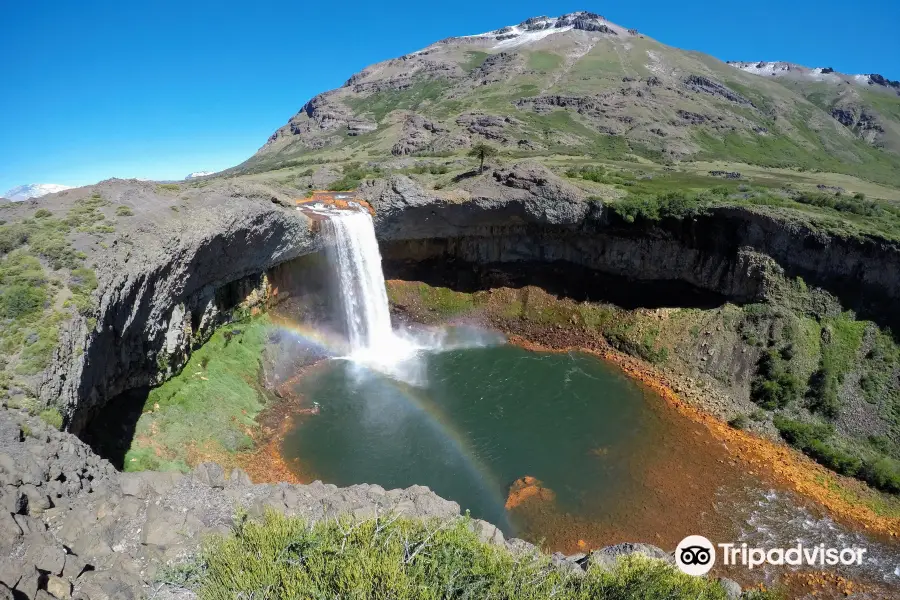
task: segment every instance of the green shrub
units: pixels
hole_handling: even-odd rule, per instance
[[[63,425],[63,417],[59,410],[53,407],[50,407],[40,412],[39,416],[44,422],[58,430],[61,430]]]
[[[131,208],[125,205],[119,205],[115,212],[116,216],[122,217],[133,216],[134,212]]]
[[[734,417],[728,421],[728,425],[733,428],[741,430],[746,429],[749,424],[749,420],[747,416],[743,414],[739,414]]]
[[[757,364],[757,374],[751,383],[751,400],[765,409],[772,410],[783,408],[800,395],[801,387],[799,380],[787,369],[787,361],[783,358],[783,354],[770,349],[762,354]]]
[[[859,470],[858,476],[871,485],[884,491],[895,494],[900,494],[900,462],[894,459],[887,457],[878,457],[864,462],[861,466]]]
[[[34,217],[39,219],[46,218],[52,216],[52,212],[46,209],[42,208],[40,209],[39,209],[34,213]]]
[[[806,423],[776,415],[774,423],[782,437],[793,446],[799,449],[821,464],[841,474],[858,478],[878,489],[889,493],[900,494],[900,463],[894,459],[876,453],[866,458],[861,457],[830,442],[834,429],[830,424]]]
[[[834,429],[831,425],[816,423],[806,423],[789,419],[780,415],[776,415],[773,422],[781,435],[788,443],[802,450],[808,447],[816,440],[822,440],[832,435]]]
[[[840,402],[838,394],[838,377],[824,366],[822,366],[811,375],[809,382],[809,387],[807,395],[807,406],[812,412],[816,412],[830,419],[834,419],[838,416],[840,408]]]
[[[628,223],[633,223],[638,220],[657,221],[670,218],[679,219],[698,216],[705,213],[711,201],[705,196],[691,195],[678,191],[664,193],[654,196],[630,196],[610,204],[610,210]]]
[[[6,254],[14,250],[25,243],[28,238],[26,229],[19,224],[0,225],[0,254]]]
[[[37,287],[20,284],[15,284],[0,290],[0,317],[16,319],[42,311],[47,298],[45,287]]]
[[[508,549],[479,541],[466,519],[445,522],[382,518],[365,521],[331,520],[310,524],[303,520],[269,512],[262,523],[239,521],[232,535],[210,539],[197,561],[181,565],[177,572],[164,572],[162,576],[193,587],[202,600],[230,600],[236,597],[299,598],[383,598],[436,600],[440,598],[491,598],[497,600],[577,599],[636,600],[725,600],[725,590],[714,580],[685,575],[667,563],[638,556],[621,557],[611,570],[591,566],[583,578],[552,567],[549,556],[537,553],[532,556],[515,556]]]
[[[750,419],[754,421],[761,422],[767,420],[767,415],[765,411],[757,409],[750,413]]]

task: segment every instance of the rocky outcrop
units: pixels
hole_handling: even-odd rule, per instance
[[[697,75],[690,75],[685,79],[685,83],[688,88],[696,92],[700,92],[720,97],[735,103],[752,106],[754,105],[751,101],[727,87],[706,77]]]
[[[187,214],[170,210],[172,198],[161,195],[154,185],[112,181],[96,187],[110,203],[136,202],[151,210],[149,219],[138,216],[124,224],[112,244],[92,257],[99,284],[94,311],[67,323],[61,332],[61,343],[37,390],[41,400],[61,406],[71,430],[78,432],[94,411],[125,390],[159,383],[183,365],[192,349],[236,311],[250,310],[267,301],[270,291],[263,274],[270,267],[319,248],[305,216],[289,207],[292,198],[270,189],[251,185],[224,184],[185,192]]]
[[[256,519],[269,509],[315,521],[345,514],[358,518],[396,514],[416,518],[459,518],[459,506],[420,486],[388,491],[376,485],[358,485],[342,488],[317,482],[307,485],[254,485],[240,469],[226,474],[218,464],[204,463],[189,474],[148,472],[119,473],[74,436],[57,431],[24,412],[0,408],[0,599],[6,589],[13,590],[16,598],[38,599],[41,589],[59,599],[112,600],[147,597],[161,590],[155,578],[160,569],[196,551],[202,539],[211,533],[228,533],[239,510]],[[484,521],[472,522],[483,538],[505,544],[502,533]]]

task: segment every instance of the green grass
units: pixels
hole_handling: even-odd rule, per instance
[[[847,373],[856,367],[858,354],[867,323],[855,320],[851,313],[846,313],[834,318],[823,319],[824,332],[821,354],[821,360],[818,370],[811,376],[808,394],[808,406],[813,412],[817,412],[831,419],[837,418],[841,408],[839,389]]]
[[[467,51],[466,54],[467,60],[460,65],[464,71],[468,73],[480,67],[489,56],[488,52],[478,51]]]
[[[563,62],[563,57],[553,53],[544,51],[531,52],[528,56],[528,67],[533,70],[544,72],[550,72],[559,68]]]
[[[425,284],[418,284],[417,291],[424,306],[441,317],[449,318],[455,316],[466,313],[475,306],[475,302],[473,294],[458,292],[442,287],[432,287]]]
[[[775,415],[774,423],[780,434],[786,441],[828,468],[846,476],[855,477],[882,491],[900,495],[900,461],[873,451],[863,453],[848,447],[834,435],[834,429],[830,424],[814,422],[804,422],[791,419],[781,415]]]
[[[94,303],[92,294],[98,285],[96,274],[90,269],[82,267],[72,270],[70,280],[68,286],[72,293],[72,297],[69,301],[76,309],[80,314],[88,314],[94,309]]]
[[[328,185],[328,189],[332,191],[348,191],[356,189],[361,184],[362,180],[368,177],[376,177],[382,174],[380,170],[367,165],[363,165],[358,162],[351,162],[342,166],[342,177]]]
[[[231,535],[209,539],[198,559],[162,573],[158,579],[194,589],[202,600],[230,600],[236,597],[257,598],[326,598],[436,600],[446,598],[483,598],[518,600],[725,600],[725,590],[714,580],[686,575],[667,563],[636,556],[621,558],[611,570],[591,567],[583,578],[552,568],[549,557],[540,553],[516,556],[503,547],[482,543],[471,530],[467,519],[440,522],[382,518],[365,521],[333,520],[311,524],[304,520],[268,513],[261,523],[238,521]],[[759,599],[776,597],[770,593],[763,593]]]
[[[404,90],[387,90],[377,92],[365,98],[354,98],[347,100],[347,104],[357,113],[369,113],[379,124],[390,113],[396,110],[417,110],[424,104],[437,102],[451,84],[446,79],[427,79],[418,81]]]
[[[53,407],[44,410],[39,413],[39,417],[47,424],[56,429],[61,430],[63,425],[63,417],[59,410]]]
[[[135,438],[125,460],[125,470],[187,470],[190,450],[208,448],[229,452],[249,450],[254,442],[246,433],[256,427],[255,418],[265,405],[266,397],[258,380],[261,356],[270,328],[268,317],[261,316],[242,323],[232,324],[219,329],[204,345],[195,351],[181,372],[150,392],[137,425]],[[160,362],[161,369],[167,367],[164,360]]]

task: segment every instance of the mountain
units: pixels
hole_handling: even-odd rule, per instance
[[[779,83],[795,91],[848,128],[859,138],[874,146],[900,153],[900,81],[893,81],[879,74],[843,74],[826,67],[810,68],[788,62],[750,62],[728,61],[729,65],[747,72],[763,76],[776,77]]]
[[[207,171],[200,171],[198,172],[193,172],[186,176],[185,179],[186,180],[203,177],[215,174],[215,172]]]
[[[793,78],[760,76],[699,52],[676,49],[588,11],[553,17],[537,17],[489,32],[442,40],[416,52],[368,67],[350,77],[342,87],[314,96],[247,161],[229,172],[260,172],[288,165],[337,160],[370,160],[394,156],[457,153],[480,141],[494,144],[513,156],[584,155],[601,159],[662,162],[724,160],[774,167],[828,170],[900,187],[900,147],[894,142],[900,116],[900,99],[889,85],[876,93],[872,86],[842,84],[818,90],[819,81],[797,83]]]
[[[63,191],[72,187],[58,184],[28,184],[13,188],[5,192],[3,196],[12,201],[21,201]]]

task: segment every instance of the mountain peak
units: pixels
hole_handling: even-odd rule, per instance
[[[493,38],[497,43],[493,45],[493,49],[509,48],[544,39],[550,35],[567,31],[576,30],[613,35],[634,35],[637,31],[624,28],[609,21],[599,14],[586,11],[579,11],[562,15],[558,17],[538,16],[529,18],[516,25],[511,25],[487,32],[453,39],[476,38]]]
[[[37,183],[35,184],[28,184],[15,187],[5,192],[2,196],[12,201],[23,201],[28,199],[41,197],[48,194],[56,193],[70,189],[72,187],[59,184],[43,184]]]

